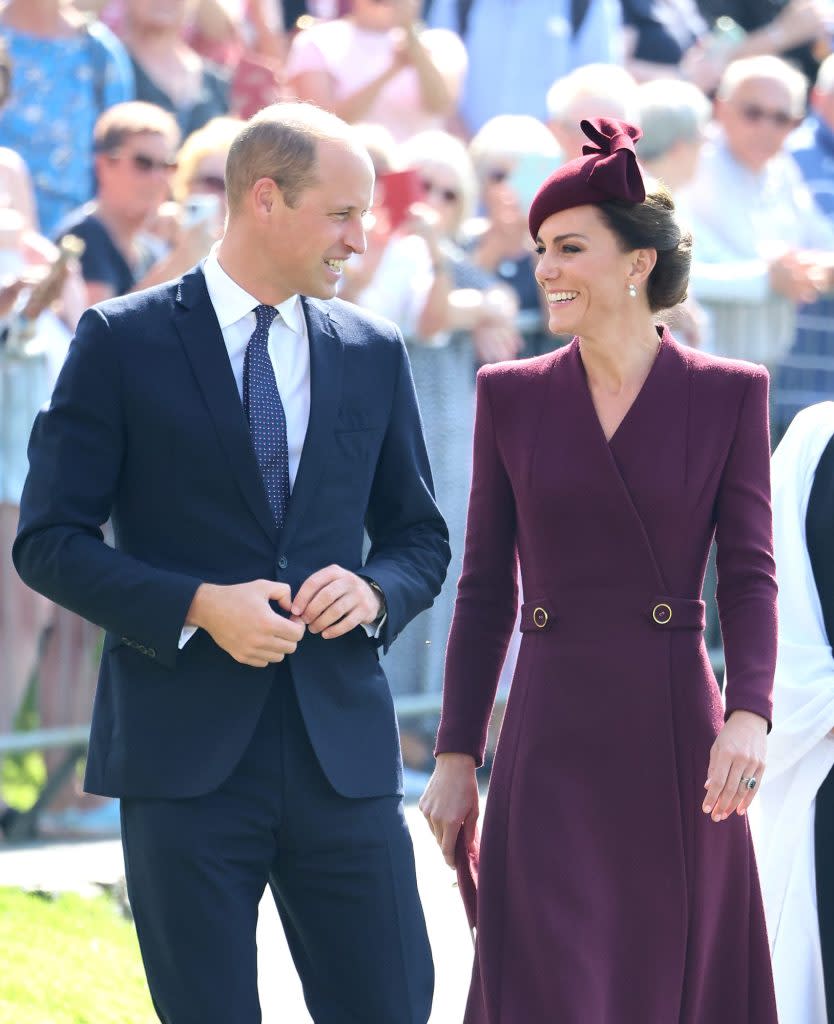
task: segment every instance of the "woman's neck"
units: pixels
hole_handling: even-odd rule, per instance
[[[189,50],[182,37],[181,27],[175,26],[165,26],[159,28],[136,22],[129,18],[125,22],[123,34],[123,40],[128,49],[133,53],[139,52],[144,56],[148,58],[158,57],[164,59]]]
[[[629,317],[630,323],[615,323],[608,329],[581,334],[579,338],[582,360],[589,382],[594,388],[610,394],[616,394],[632,386],[642,384],[658,352],[660,341],[654,322],[649,316]]]

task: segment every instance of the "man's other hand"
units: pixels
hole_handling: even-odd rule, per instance
[[[219,646],[239,662],[255,667],[262,667],[282,661],[286,655],[294,652],[305,631],[305,623],[276,614],[268,603],[275,600],[286,612],[291,610],[291,593],[288,584],[265,580],[256,580],[246,583],[226,586],[203,583],[196,592],[186,619],[186,625],[194,625],[206,630]]]

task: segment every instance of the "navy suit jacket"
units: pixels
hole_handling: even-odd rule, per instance
[[[177,640],[199,583],[231,584],[262,578],[288,582],[294,594],[308,575],[332,563],[374,578],[385,592],[388,615],[379,642],[359,628],[331,641],[307,632],[288,662],[312,745],[333,787],[345,796],[373,796],[401,791],[401,765],[392,698],[378,659],[377,645],[388,646],[411,618],[430,605],[442,586],[449,558],[447,530],[436,505],[410,369],[401,335],[395,326],[341,301],[302,299],[311,352],[311,404],[309,425],[285,525],[280,534],[274,526],[230,362],[200,267],[180,280],[94,307],[82,317],[48,409],[40,413],[33,428],[14,561],[29,586],[107,629],[93,717],[85,788],[108,796],[187,797],[212,791],[228,776],[244,751],[276,673],[275,666],[259,669],[237,663],[201,629],[181,651]],[[103,543],[101,525],[111,518],[116,548]],[[364,530],[372,543],[363,563]]]

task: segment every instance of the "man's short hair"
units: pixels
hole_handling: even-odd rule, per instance
[[[154,104],[141,101],[131,101],[117,104],[109,108],[100,115],[95,124],[93,134],[94,152],[99,153],[111,153],[118,149],[129,137],[146,134],[156,134],[164,136],[169,142],[172,149],[176,149],[180,141],[180,131],[175,118],[169,112]]]
[[[361,145],[349,125],[335,115],[309,103],[283,102],[266,107],[254,115],[242,128],[230,147],[226,167],[227,198],[230,211],[235,211],[256,182],[264,177],[273,180],[280,190],[287,206],[296,208],[304,191],[317,183],[317,148],[320,141],[345,141],[361,149]]]
[[[733,61],[727,66],[718,85],[717,97],[725,101],[731,98],[739,86],[749,81],[766,80],[781,82],[789,92],[792,116],[799,117],[805,115],[808,81],[804,74],[785,61],[772,55],[760,55]]]
[[[638,149],[640,158],[649,161],[662,157],[679,142],[694,142],[698,140],[710,119],[712,106],[705,94],[693,83],[672,79],[657,79],[641,84],[638,88],[640,123],[643,133]]]

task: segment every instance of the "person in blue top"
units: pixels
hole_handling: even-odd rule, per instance
[[[91,198],[94,189],[92,140],[94,123],[104,109],[134,97],[133,73],[127,52],[113,34],[99,22],[86,20],[73,4],[55,0],[10,0],[0,10],[0,38],[6,42],[12,66],[11,96],[0,114],[0,138],[25,159],[33,179],[40,230],[48,236],[65,215]]]
[[[466,129],[472,136],[491,118],[500,114],[527,114],[546,121],[546,94],[555,79],[575,68],[590,63],[621,63],[621,9],[618,0],[446,0],[433,0],[426,15],[429,25],[455,30],[462,37],[469,55],[469,65],[459,110]]]

